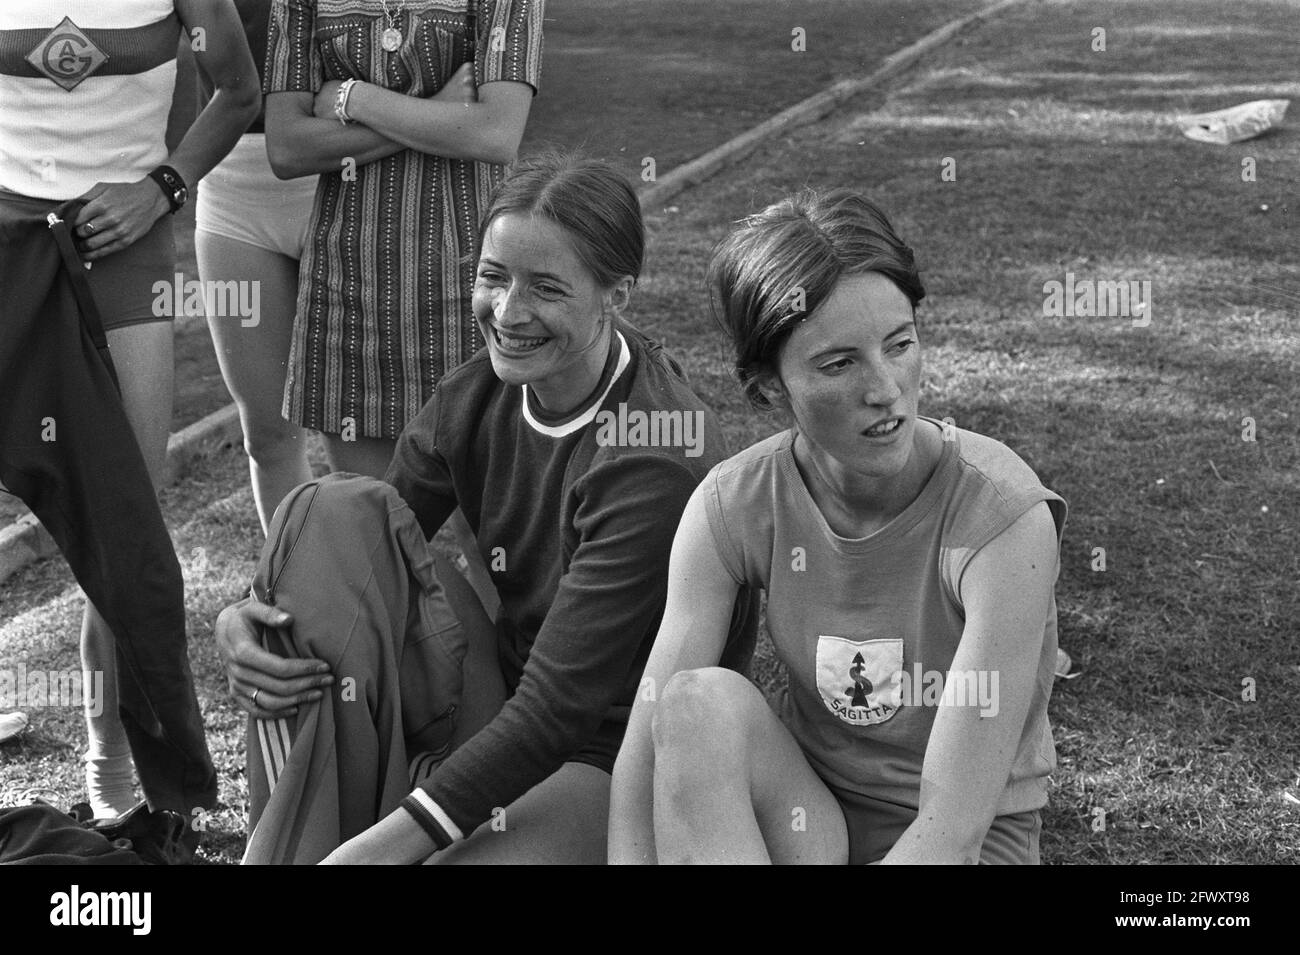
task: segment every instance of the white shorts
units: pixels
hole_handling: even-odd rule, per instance
[[[297,259],[302,256],[317,185],[317,175],[281,181],[273,173],[266,154],[265,133],[245,133],[222,162],[200,182],[196,202],[196,229],[244,242]]]

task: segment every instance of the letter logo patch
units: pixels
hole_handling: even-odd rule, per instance
[[[894,715],[901,704],[900,684],[897,677],[902,668],[903,639],[879,639],[858,642],[835,636],[819,635],[817,650],[817,684],[824,703],[841,720],[852,725],[865,726],[884,722]]]
[[[25,58],[36,69],[67,91],[71,91],[87,77],[106,63],[108,58],[73,22],[70,18],[65,16],[62,22],[49,33]]]

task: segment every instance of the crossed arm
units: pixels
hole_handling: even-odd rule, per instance
[[[423,99],[397,93],[374,84],[357,82],[349,94],[347,112],[353,124],[343,126],[333,113],[340,82],[327,81],[318,92],[275,92],[267,96],[267,131],[268,157],[275,174],[283,179],[338,171],[347,159],[363,166],[408,148],[448,158],[505,164],[514,161],[531,106],[532,88],[523,82],[493,81],[475,89],[471,64],[466,64],[433,95]]]

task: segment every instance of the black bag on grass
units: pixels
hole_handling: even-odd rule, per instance
[[[183,816],[170,812],[150,812],[143,802],[121,817],[111,820],[88,820],[83,822],[47,803],[39,802],[32,805],[0,810],[0,864],[29,865],[120,865],[171,864],[180,861],[180,843],[185,828]]]

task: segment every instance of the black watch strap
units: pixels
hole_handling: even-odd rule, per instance
[[[171,207],[171,212],[175,213],[184,205],[188,195],[188,189],[183,179],[175,169],[166,165],[160,165],[148,174],[159,186],[168,200]]]

